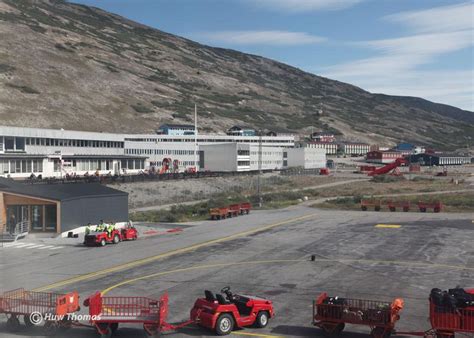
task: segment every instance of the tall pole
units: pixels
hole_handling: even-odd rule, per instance
[[[259,207],[262,207],[262,199],[260,185],[260,178],[262,171],[262,130],[259,130],[259,137],[258,156],[258,166],[257,185],[257,192]]]
[[[195,103],[195,168],[197,173],[199,171],[198,158],[198,135],[197,118],[197,106]]]

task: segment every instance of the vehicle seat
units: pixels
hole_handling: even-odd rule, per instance
[[[230,302],[226,300],[222,294],[216,294],[216,296],[218,303],[222,305],[226,305],[231,304]]]
[[[205,297],[207,301],[211,302],[215,302],[216,300],[216,298],[212,292],[208,290],[205,290]]]
[[[252,307],[249,307],[246,305],[248,301],[248,299],[243,299],[241,300],[236,300],[233,302],[241,315],[246,316],[250,315],[251,311],[252,311]]]

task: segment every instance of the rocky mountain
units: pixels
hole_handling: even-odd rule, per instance
[[[411,141],[446,149],[465,146],[469,136],[474,134],[474,114],[454,107],[433,103],[419,98],[390,96],[370,93],[352,85],[317,76],[269,59],[232,50],[210,47],[145,26],[99,9],[71,3],[61,0],[0,0],[0,125],[10,125],[118,132],[153,132],[162,122],[189,123],[193,119],[194,102],[198,105],[201,130],[221,132],[235,124],[242,124],[284,132],[307,134],[310,130],[333,131],[348,139],[389,144],[398,141]]]

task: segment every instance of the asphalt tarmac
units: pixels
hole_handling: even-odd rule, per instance
[[[276,315],[265,329],[251,328],[237,331],[231,336],[304,337],[323,337],[322,331],[312,326],[312,302],[322,291],[334,296],[390,301],[394,298],[403,298],[406,303],[396,329],[406,331],[420,331],[428,329],[428,296],[431,289],[437,287],[444,289],[460,286],[473,286],[474,267],[473,214],[389,213],[320,210],[302,206],[298,206],[280,210],[253,212],[249,215],[220,221],[208,221],[182,225],[183,231],[143,238],[133,242],[125,242],[100,248],[84,248],[78,240],[71,240],[56,251],[14,248],[0,248],[0,262],[1,266],[0,289],[5,290],[21,287],[43,291],[66,292],[77,290],[83,299],[97,291],[106,292],[108,296],[143,296],[158,298],[165,292],[169,293],[170,304],[168,321],[174,323],[187,320],[195,299],[203,296],[205,288],[218,293],[223,286],[230,286],[234,292],[268,298],[274,302]],[[214,336],[213,332],[192,325],[176,332],[165,333],[170,337],[203,337]],[[4,316],[0,321],[0,337],[33,337],[42,336],[41,328],[25,329],[13,334],[7,333]],[[123,325],[116,333],[116,337],[144,337],[143,329],[138,326]],[[94,330],[87,328],[75,328],[56,336],[76,338],[96,337]],[[368,337],[369,327],[347,325],[341,337]],[[80,313],[87,313],[87,308],[83,306]]]

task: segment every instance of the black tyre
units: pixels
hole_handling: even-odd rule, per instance
[[[106,240],[104,239],[102,239],[100,243],[101,246],[105,246],[106,244]]]
[[[30,318],[30,315],[24,315],[23,318],[24,323],[26,326],[26,327],[30,328],[34,326],[36,324],[33,324]]]
[[[118,330],[119,324],[120,323],[111,323],[109,326],[111,333],[113,334]]]
[[[409,210],[409,208],[408,207],[404,207],[403,210],[404,212],[408,212]]]
[[[440,211],[440,208],[436,207],[435,209],[434,207],[434,212],[437,213],[441,212]]]
[[[367,211],[367,207],[365,206],[361,206],[361,210],[363,211]]]
[[[371,336],[374,338],[389,338],[391,335],[391,330],[383,328],[384,327],[375,327],[371,332]]]
[[[20,329],[21,325],[19,319],[15,316],[10,316],[12,317],[8,318],[6,325],[7,330],[10,332],[16,332]]]
[[[228,335],[232,332],[234,326],[234,322],[233,317],[229,314],[223,314],[221,315],[220,315],[216,322],[216,328],[215,328],[217,335],[221,336]]]
[[[345,328],[345,324],[344,323],[340,323],[336,325],[332,324],[326,324],[322,326],[323,332],[324,330],[324,335],[328,337],[335,337],[339,336],[344,329]]]
[[[60,327],[58,323],[53,321],[46,321],[43,327],[43,333],[48,336],[52,336],[56,335]]]
[[[250,210],[246,210],[246,214],[249,214]]]
[[[381,207],[379,206],[375,206],[375,211],[380,211],[381,209]]]
[[[115,234],[117,235],[114,235],[113,242],[113,244],[118,244],[120,242],[120,238],[119,235]]]
[[[426,208],[420,208],[420,212],[426,212]]]
[[[393,212],[397,211],[396,210],[396,208],[394,207],[390,207],[390,211]]]
[[[257,315],[255,323],[255,326],[258,328],[263,328],[267,326],[270,318],[269,313],[266,311],[260,311]]]

